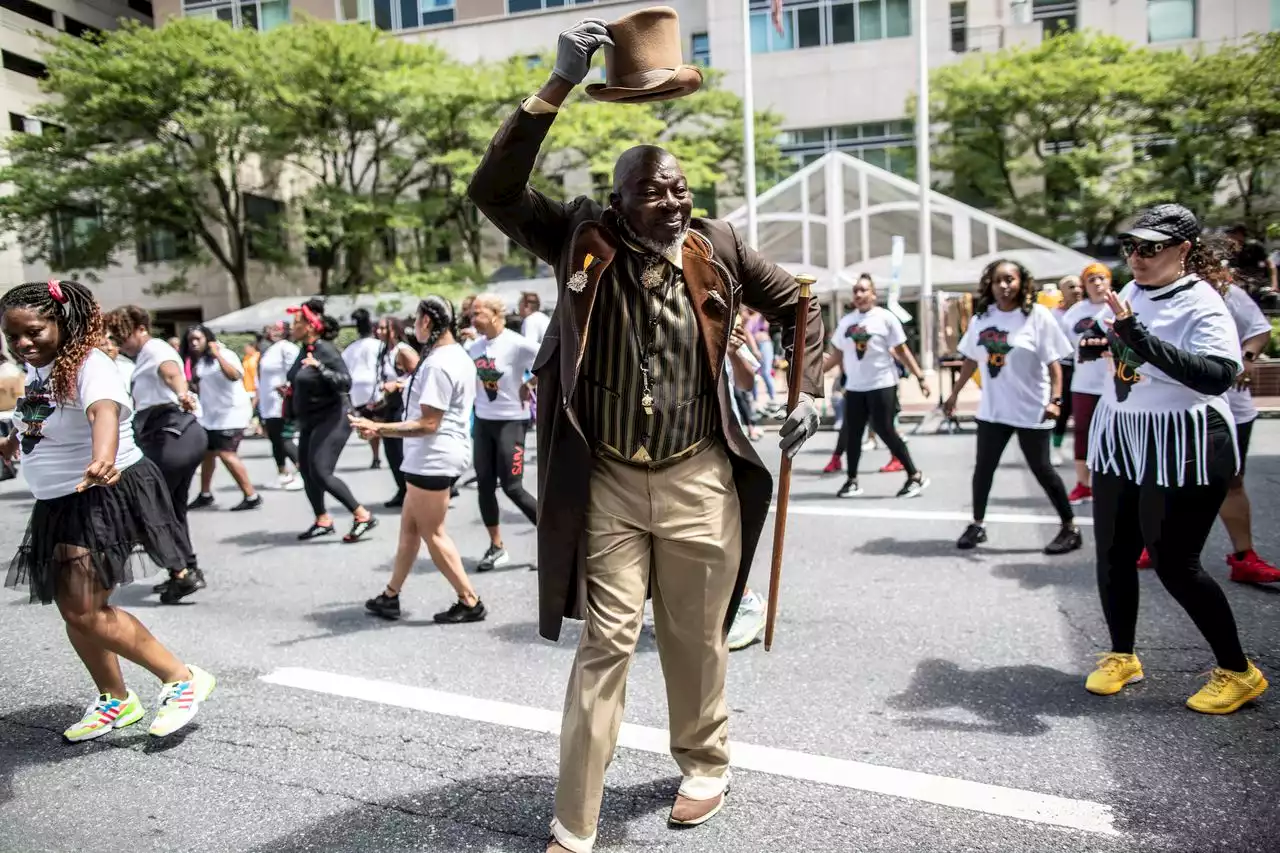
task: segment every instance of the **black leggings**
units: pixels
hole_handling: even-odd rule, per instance
[[[387,460],[397,487],[397,495],[404,496],[406,489],[405,477],[401,469],[404,456],[403,439],[383,436],[382,442]],[[403,418],[404,411],[402,406],[397,405],[389,408],[381,414],[381,419],[389,423],[400,422]]]
[[[334,496],[348,511],[354,512],[360,504],[354,497],[345,482],[334,474],[337,462],[352,432],[352,428],[343,407],[338,406],[332,412],[320,415],[313,421],[300,423],[298,467],[304,481],[305,491],[314,513],[318,517],[326,513],[324,496],[326,492]]]
[[[1050,429],[1022,428],[994,422],[977,421],[977,456],[972,482],[973,520],[983,522],[994,476],[1001,457],[1011,437],[1016,433],[1021,450],[1028,466],[1045,492],[1064,525],[1073,523],[1074,515],[1064,484],[1050,460]]]
[[[1067,390],[1062,396],[1063,400],[1052,431],[1055,438],[1055,446],[1061,445],[1069,420],[1073,413],[1072,395],[1069,391],[1074,370],[1074,365],[1061,362],[1062,378],[1062,388]]]
[[[288,421],[282,418],[270,418],[263,421],[266,432],[271,445],[272,453],[277,469],[282,472],[285,468],[286,460],[293,462],[296,468],[298,464],[298,448],[292,439],[286,437],[284,433]]]
[[[170,495],[175,514],[187,536],[187,542],[181,543],[185,552],[186,568],[198,568],[197,556],[191,543],[187,518],[190,485],[195,474],[199,468],[207,448],[207,433],[198,423],[191,423],[181,434],[176,436],[163,429],[148,430],[145,442],[140,442],[139,446],[144,456],[154,462],[161,471]]]
[[[527,421],[488,420],[476,417],[474,432],[474,462],[482,521],[486,527],[496,527],[499,523],[499,509],[496,494],[499,481],[504,492],[532,524],[536,524],[537,501],[523,487],[525,444]]]
[[[909,477],[913,477],[917,472],[908,450],[893,424],[897,390],[895,386],[871,391],[859,392],[845,391],[844,396],[843,429],[842,434],[849,477],[856,477],[861,451],[862,437],[868,422],[893,456],[900,461]]]
[[[1243,673],[1248,663],[1242,649],[1232,611],[1218,583],[1201,569],[1200,555],[1227,492],[1229,479],[1217,476],[1208,485],[1173,488],[1137,484],[1114,474],[1094,472],[1092,481],[1098,588],[1114,652],[1134,653],[1139,591],[1136,563],[1145,545],[1160,581],[1191,618],[1210,645],[1220,667]]]

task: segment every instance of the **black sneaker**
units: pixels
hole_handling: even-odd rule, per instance
[[[447,611],[435,614],[433,618],[435,622],[445,624],[456,624],[482,621],[486,618],[487,612],[482,602],[478,600],[474,606],[468,606],[460,601],[455,602]]]
[[[477,565],[476,570],[479,572],[485,572],[490,571],[498,567],[506,565],[510,562],[510,557],[505,548],[491,544],[486,551],[484,555]]]
[[[400,618],[401,612],[398,595],[389,597],[384,591],[377,596],[366,601],[366,609],[372,613],[383,618],[393,620]]]
[[[355,520],[349,533],[344,536],[343,543],[354,543],[359,541],[370,531],[378,525],[377,519],[371,515],[366,520]]]
[[[910,498],[917,497],[930,485],[930,481],[922,474],[917,474],[915,477],[909,478],[897,494],[898,498]]]
[[[153,586],[152,593],[163,594],[167,588],[170,582],[170,578],[166,578],[165,580]]]
[[[205,508],[212,506],[216,503],[212,494],[205,493],[201,493],[192,501],[188,505],[189,510]]]
[[[1073,525],[1063,526],[1055,537],[1044,549],[1044,553],[1048,555],[1061,555],[1081,548],[1083,544],[1082,536],[1079,529]]]
[[[297,536],[298,541],[305,541],[336,533],[334,525],[322,525],[313,523],[307,530]]]
[[[984,526],[970,523],[956,543],[958,549],[966,550],[973,549],[978,545],[987,541],[987,537]]]
[[[180,576],[172,576],[161,593],[160,600],[162,604],[175,604],[185,597],[207,586],[202,571],[198,569],[189,569]]]
[[[450,500],[455,499],[460,496],[460,490],[456,484],[450,487]]]
[[[374,458],[371,463],[370,470],[376,470],[382,468],[382,462],[381,458]]]
[[[863,491],[858,483],[857,478],[852,476],[847,478],[844,484],[838,491],[836,496],[840,498],[846,498],[859,496],[863,494]]]
[[[405,496],[403,493],[397,493],[394,497],[384,503],[384,508],[392,509],[401,508],[404,502]]]
[[[250,510],[255,510],[261,508],[263,504],[263,499],[260,495],[256,494],[250,498],[245,498],[238,504],[230,509],[233,512],[238,512]]]

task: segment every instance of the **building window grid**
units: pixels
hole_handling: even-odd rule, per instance
[[[956,53],[967,53],[967,2],[951,2],[950,7],[950,22],[951,52]]]
[[[910,36],[912,27],[912,5],[910,0],[799,0],[795,2],[784,1],[782,16],[783,33],[779,34],[773,24],[769,0],[748,0],[751,13],[752,52],[763,53],[847,43],[852,43]]]
[[[507,14],[511,15],[542,11],[562,8],[574,5],[583,5],[595,2],[595,0],[507,0],[506,4]]]
[[[52,28],[55,26],[54,12],[43,5],[26,0],[0,0],[0,7]]]
[[[456,16],[456,0],[338,0],[338,19],[344,21],[355,21],[367,23],[385,31],[398,31],[454,23]]]
[[[1147,6],[1148,18],[1148,41],[1153,43],[1196,39],[1198,30],[1198,3],[1194,0],[1148,0]]]
[[[830,151],[842,151],[876,166],[902,176],[911,176],[915,163],[915,147],[914,126],[910,120],[802,129],[784,132],[779,142],[782,153],[794,159],[799,166],[808,165]]]
[[[1043,22],[1043,30],[1046,37],[1065,32],[1073,31],[1077,28],[1078,0],[1033,0],[1032,19]]]
[[[290,19],[290,8],[288,0],[225,0],[183,0],[183,14],[188,17],[212,17],[230,24],[235,27],[266,31],[282,24],[288,23]]]
[[[694,64],[709,68],[711,61],[709,35],[706,33],[694,33],[691,38],[691,59]]]

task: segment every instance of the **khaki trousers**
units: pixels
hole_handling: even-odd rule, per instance
[[[628,672],[640,633],[647,588],[652,581],[654,620],[669,709],[670,748],[691,797],[705,799],[723,789],[729,762],[727,739],[728,711],[724,693],[728,650],[722,629],[741,560],[741,522],[738,496],[727,451],[717,442],[706,450],[661,470],[650,470],[597,458],[591,482],[591,501],[586,520],[586,618],[567,689],[561,737],[560,773],[555,802],[556,835],[566,830],[580,842],[572,847],[590,849],[600,812],[605,773],[613,755],[623,715]]]

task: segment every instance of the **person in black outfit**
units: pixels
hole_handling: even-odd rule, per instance
[[[315,514],[315,523],[297,538],[307,540],[335,533],[334,522],[325,507],[324,494],[328,492],[353,513],[354,523],[344,542],[357,542],[376,525],[377,521],[367,509],[355,499],[347,485],[334,474],[337,462],[353,430],[347,417],[350,406],[348,395],[351,379],[339,350],[331,343],[338,335],[338,322],[323,313],[323,300],[314,299],[289,311],[294,315],[293,338],[303,349],[288,375],[290,386],[287,407],[299,426],[299,469],[304,481],[306,493]]]

